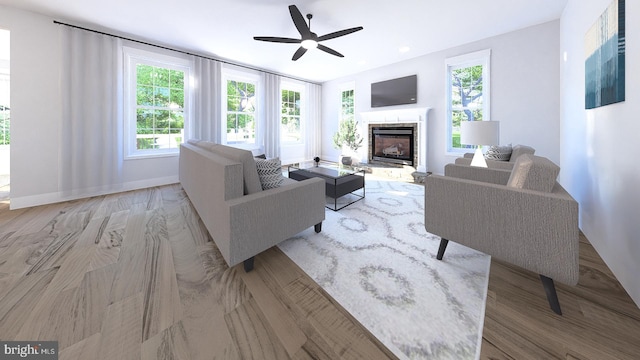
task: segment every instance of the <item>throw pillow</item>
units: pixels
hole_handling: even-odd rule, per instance
[[[491,146],[486,153],[484,158],[498,161],[509,161],[512,153],[512,148],[511,144],[504,146]]]
[[[264,159],[256,158],[256,166],[257,170],[263,190],[279,187],[284,179],[283,174],[282,176],[281,162],[278,158],[268,159]]]
[[[556,182],[556,179],[560,171],[558,166],[546,158],[536,156],[529,154],[525,154],[518,157],[515,163],[509,179],[506,186],[518,188],[546,192],[552,192]]]

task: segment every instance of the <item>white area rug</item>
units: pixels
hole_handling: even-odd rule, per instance
[[[479,358],[487,288],[490,257],[450,241],[442,262],[436,259],[440,238],[427,233],[424,227],[424,186],[392,181],[374,180],[367,176],[365,198],[337,212],[327,210],[321,233],[317,234],[310,229],[278,245],[285,253],[394,353],[402,359],[474,359]]]

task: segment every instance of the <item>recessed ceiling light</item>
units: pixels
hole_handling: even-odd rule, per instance
[[[366,61],[362,60],[358,62],[358,65],[365,65],[366,63]]]
[[[404,47],[400,47],[399,50],[401,53],[405,53],[409,51],[410,51],[410,47],[406,46],[402,46]]]

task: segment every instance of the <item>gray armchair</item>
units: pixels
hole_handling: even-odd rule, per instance
[[[552,310],[562,315],[553,280],[570,285],[576,285],[579,277],[578,256],[578,203],[555,181],[560,169],[546,158],[526,154],[517,158],[512,171],[486,168],[472,168],[464,165],[448,164],[445,168],[445,176],[432,175],[425,178],[425,228],[429,232],[442,238],[436,259],[442,260],[448,242],[453,241],[485,253],[499,259],[539,274]]]

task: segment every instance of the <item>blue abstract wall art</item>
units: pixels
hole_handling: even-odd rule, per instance
[[[625,0],[614,0],[585,35],[585,50],[586,54],[585,67],[585,109],[591,109],[623,101],[625,100]]]

